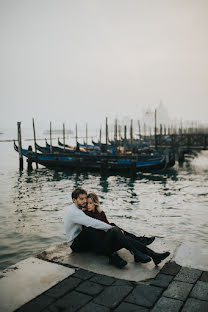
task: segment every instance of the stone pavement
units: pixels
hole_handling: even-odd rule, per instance
[[[108,312],[112,311],[119,312],[145,312],[149,311],[158,312],[162,311],[167,312],[175,312],[179,311],[186,312],[208,312],[208,272],[190,268],[182,267],[174,262],[167,262],[155,278],[139,282],[133,282],[103,275],[97,274],[87,270],[79,269],[72,275],[62,281],[42,294],[24,305],[16,311],[21,312],[57,312],[68,311],[73,312],[77,311],[84,312]],[[70,267],[69,265],[64,265]]]

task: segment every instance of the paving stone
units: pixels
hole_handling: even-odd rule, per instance
[[[19,309],[16,311],[21,312],[29,312],[27,311],[33,312],[37,312],[42,310],[48,306],[53,302],[55,301],[55,299],[44,295],[42,295],[38,297],[29,302],[24,305]]]
[[[76,289],[76,291],[79,291],[87,294],[90,295],[94,296],[100,293],[104,288],[104,287],[99,284],[94,283],[94,282],[89,281],[85,281],[79,285]]]
[[[149,309],[129,303],[124,302],[120,304],[114,311],[115,312],[148,312],[149,310]]]
[[[174,280],[176,280],[189,283],[196,283],[197,279],[198,280],[202,273],[202,271],[195,269],[188,268],[184,267],[182,267],[178,274],[175,276]]]
[[[208,272],[203,272],[201,277],[200,280],[206,282],[208,282]]]
[[[183,305],[183,301],[178,300],[170,298],[163,297],[162,296],[151,311],[154,312],[176,312],[180,311],[181,306]]]
[[[137,285],[130,295],[124,300],[127,301],[127,302],[143,306],[148,307],[152,307],[157,300],[161,294],[163,290],[162,288],[157,287],[149,285]]]
[[[182,282],[178,281],[172,281],[169,286],[167,290],[165,290],[164,294],[163,292],[163,296],[184,301],[185,301],[189,294],[189,293],[193,286],[192,284]]]
[[[95,274],[90,280],[90,281],[101,284],[107,286],[109,286],[113,284],[114,281],[115,283],[115,279],[111,277],[99,274]]]
[[[194,287],[191,292],[190,297],[193,297],[201,300],[205,300],[208,301],[208,283],[202,281],[198,281]]]
[[[134,287],[128,286],[110,286],[107,288],[99,295],[92,301],[95,303],[100,304],[106,306],[110,308],[115,308],[130,292],[133,288]]]
[[[120,279],[116,279],[114,283],[111,285],[116,286],[128,285],[131,286],[133,285],[132,282],[125,280]]]
[[[95,273],[82,269],[80,269],[78,270],[71,276],[79,278],[83,280],[86,280],[90,278],[95,275]]]
[[[177,275],[181,268],[182,267],[174,262],[169,262],[167,263],[166,263],[160,271],[160,273],[171,275],[175,276],[176,275]]]
[[[67,311],[73,312],[84,306],[86,304],[93,298],[89,296],[88,295],[79,293],[80,292],[72,291],[72,292],[66,295],[57,301],[55,304],[56,307],[59,308],[63,309],[67,309]]]
[[[60,312],[60,308],[57,307],[53,304],[50,306],[45,310],[41,311],[42,312]]]
[[[80,279],[70,276],[70,277],[59,283],[52,288],[45,292],[46,295],[51,297],[58,298],[62,297],[65,294],[69,292],[79,285],[81,281]]]
[[[110,312],[110,309],[104,306],[99,305],[92,302],[89,303],[80,310],[78,311],[81,312]]]
[[[153,278],[150,282],[150,285],[153,285],[165,288],[168,287],[169,283],[172,281],[173,277],[172,275],[162,274],[158,274],[154,280]]]
[[[185,304],[181,312],[207,312],[208,310],[208,302],[199,300],[192,298],[188,298],[188,299]]]

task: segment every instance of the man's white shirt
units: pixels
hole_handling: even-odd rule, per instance
[[[74,203],[68,207],[64,218],[64,226],[67,239],[67,243],[71,246],[74,240],[79,234],[82,230],[82,225],[87,226],[85,227],[90,227],[101,230],[107,231],[112,228],[112,226],[106,223],[88,216],[80,209],[79,209]]]

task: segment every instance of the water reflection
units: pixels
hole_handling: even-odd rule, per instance
[[[181,167],[177,165],[173,168],[157,173],[139,173],[133,178],[127,174],[117,175],[101,175],[95,172],[79,172],[51,170],[44,168],[35,169],[31,172],[24,171],[22,172],[14,171],[9,175],[3,175],[5,182],[11,185],[8,201],[4,201],[4,206],[1,210],[1,234],[3,238],[2,250],[7,250],[5,246],[9,246],[12,258],[19,253],[32,255],[35,250],[39,250],[60,241],[65,240],[62,217],[71,200],[71,193],[74,188],[81,186],[89,191],[94,191],[99,195],[102,207],[111,221],[135,233],[165,237],[169,239],[182,241],[186,239],[203,245],[207,240],[208,229],[206,224],[208,195],[207,154],[202,160],[198,157],[185,162]]]

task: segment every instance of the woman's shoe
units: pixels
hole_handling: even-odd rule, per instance
[[[170,255],[170,252],[159,253],[155,253],[155,252],[151,255],[153,262],[156,264],[154,265],[158,265],[159,263]]]
[[[144,237],[138,237],[137,240],[144,245],[147,245],[145,246],[152,244],[155,239],[154,235],[153,237],[148,237],[142,236]]]
[[[135,262],[147,263],[151,261],[151,258],[148,256],[144,254],[138,250],[137,250],[133,252],[134,254],[134,258]]]

